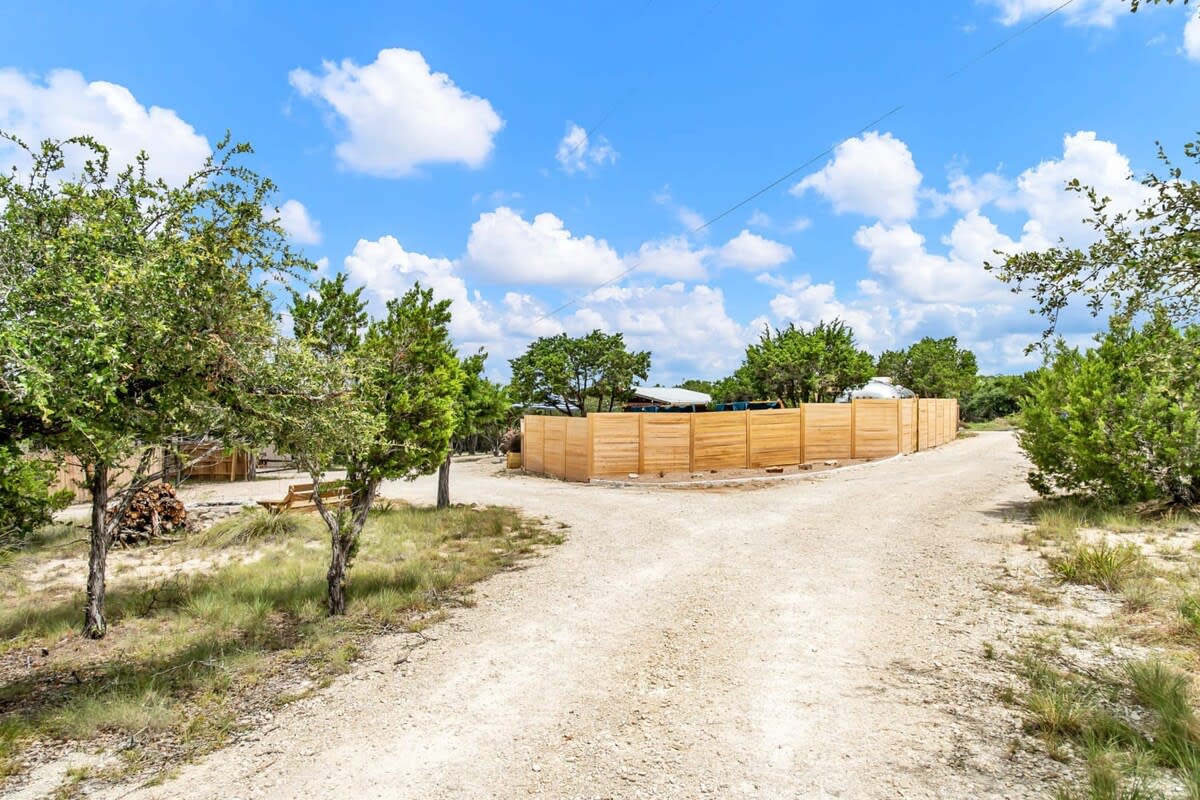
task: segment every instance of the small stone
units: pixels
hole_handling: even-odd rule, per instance
[[[637,473],[628,473],[628,478],[632,480],[635,480],[639,478],[639,474]]]

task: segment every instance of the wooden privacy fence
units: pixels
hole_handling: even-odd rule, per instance
[[[829,459],[881,458],[928,449],[955,439],[959,416],[957,399],[860,400],[844,404],[806,404],[790,409],[732,412],[682,413],[594,413],[584,417],[524,416],[522,449],[524,470],[572,481],[619,477],[634,473],[667,473],[788,466]]]

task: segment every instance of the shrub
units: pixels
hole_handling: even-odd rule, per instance
[[[1163,313],[1157,313],[1140,331],[1126,321],[1114,319],[1108,332],[1098,337],[1098,347],[1083,352],[1060,343],[1051,364],[1033,379],[1029,396],[1022,406],[1023,427],[1018,439],[1034,466],[1029,483],[1042,494],[1071,493],[1107,503],[1127,503],[1158,499],[1191,506],[1200,501],[1200,327],[1175,328]]]
[[[17,546],[35,529],[49,523],[53,512],[68,505],[72,495],[69,489],[51,493],[49,486],[55,471],[54,463],[26,458],[18,448],[0,446],[0,550]]]

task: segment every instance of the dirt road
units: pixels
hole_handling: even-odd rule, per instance
[[[984,643],[1010,641],[1021,623],[1007,615],[988,584],[1020,551],[1006,514],[1027,496],[1022,460],[1009,434],[986,434],[912,457],[762,489],[717,491],[626,489],[573,485],[526,477],[498,477],[490,462],[455,466],[455,501],[510,504],[570,526],[567,542],[521,570],[496,577],[476,591],[477,604],[428,631],[434,639],[418,647],[413,636],[386,638],[351,674],[317,696],[281,710],[271,728],[189,767],[163,786],[116,797],[345,798],[1045,797],[1049,768],[1012,744],[1019,722],[994,696],[1004,670],[984,656]],[[384,494],[427,502],[435,496],[431,481],[391,485]]]

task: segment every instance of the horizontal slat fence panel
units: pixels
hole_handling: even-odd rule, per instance
[[[691,446],[692,414],[667,414],[645,413],[640,415],[641,428],[640,433],[642,460],[640,471],[648,473],[667,472],[685,472],[691,469]]]
[[[546,474],[565,479],[566,473],[565,463],[566,457],[566,443],[567,417],[548,417],[545,422],[544,459],[544,469]]]
[[[747,415],[752,412],[733,412],[691,414],[694,428],[693,450],[694,470],[712,470],[746,468],[747,464]]]
[[[522,440],[522,457],[524,469],[530,472],[541,474],[545,473],[544,462],[544,434],[546,418],[539,416],[525,416],[524,421],[524,430]]]
[[[847,459],[852,457],[852,404],[804,404],[804,461],[813,461],[831,459]]]
[[[567,418],[566,423],[564,478],[569,481],[586,482],[589,478],[590,432],[591,428],[587,418]]]
[[[772,410],[752,412],[750,416],[750,440],[751,444],[750,467],[763,467],[789,465],[802,463],[803,408],[792,409]]]
[[[854,458],[880,458],[895,455],[899,452],[898,402],[894,400],[861,399],[853,401],[854,409]]]
[[[915,451],[917,446],[917,414],[916,407],[918,402],[914,399],[903,399],[899,403],[900,424],[901,428],[900,437],[900,452],[907,454]]]
[[[639,432],[639,414],[607,413],[598,413],[587,416],[591,425],[592,444],[591,477],[613,477],[637,472],[639,468],[640,437]]]
[[[958,400],[926,398],[895,400],[860,399],[850,404],[805,404],[799,408],[736,412],[690,413],[596,413],[584,418],[526,416],[523,421],[525,470],[575,481],[618,477],[634,473],[667,473],[786,466],[831,459],[880,458],[937,447],[956,438],[959,415]]]

